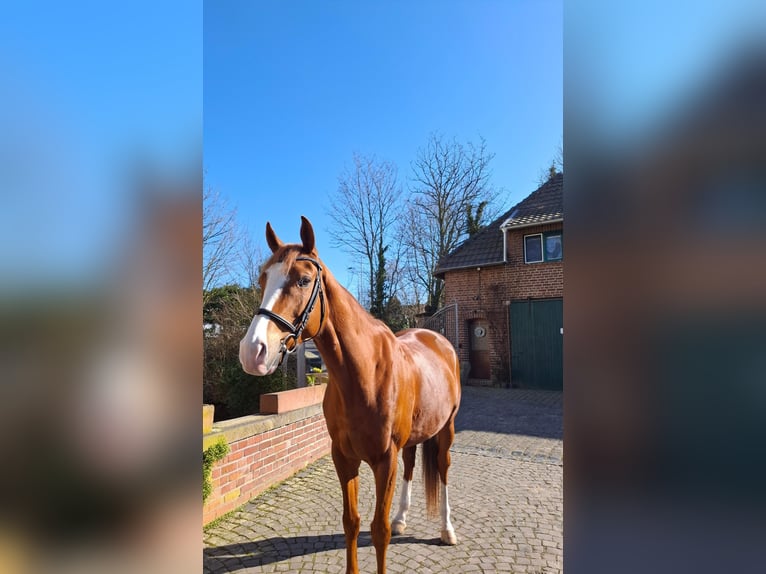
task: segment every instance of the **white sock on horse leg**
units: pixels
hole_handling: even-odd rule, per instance
[[[392,532],[395,534],[399,534],[403,533],[406,526],[406,519],[407,513],[410,507],[411,499],[411,481],[403,480],[400,496],[400,500],[399,509],[392,524]]]
[[[452,545],[457,544],[457,538],[450,520],[450,510],[448,496],[448,486],[441,482],[441,507],[440,507],[442,523],[442,529],[441,538],[442,542]]]

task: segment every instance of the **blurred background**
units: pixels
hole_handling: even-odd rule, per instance
[[[201,3],[135,3],[111,5],[77,1],[69,3],[20,3],[4,6],[0,24],[0,441],[0,572],[193,572],[201,570],[199,405],[201,401],[201,184],[202,132]]]
[[[201,400],[202,4],[179,3],[112,5],[76,2],[5,5],[0,23],[0,556],[0,572],[195,572],[200,570],[199,407]],[[766,82],[765,9],[762,2],[677,3],[572,1],[565,3],[565,134],[568,255],[565,285],[565,567],[567,572],[731,572],[764,564],[766,445]]]
[[[714,3],[602,2],[574,1],[565,4],[565,148],[567,171],[565,201],[569,247],[565,281],[565,568],[567,572],[713,572],[751,569],[764,563],[766,456],[766,58],[766,5],[753,2]]]

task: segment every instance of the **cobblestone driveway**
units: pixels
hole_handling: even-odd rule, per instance
[[[450,496],[452,519],[460,543],[453,547],[439,545],[439,521],[426,520],[418,452],[407,531],[403,536],[393,537],[388,552],[389,573],[502,572],[545,574],[562,573],[562,393],[488,388],[465,387],[456,425],[457,429],[450,473]],[[341,520],[342,508],[341,493],[331,460],[328,455],[246,505],[204,533],[204,573],[306,572],[345,572],[345,543]],[[360,470],[359,510],[363,521],[359,541],[360,572],[375,572],[375,555],[368,530],[374,511],[374,479],[368,466],[363,463]],[[397,503],[402,471],[400,463],[394,507]]]

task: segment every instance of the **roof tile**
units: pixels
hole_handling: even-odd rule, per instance
[[[439,262],[435,274],[440,275],[449,270],[503,262],[503,239],[502,228],[511,229],[563,219],[563,174],[559,173],[547,181],[523,200],[473,236],[466,240]]]

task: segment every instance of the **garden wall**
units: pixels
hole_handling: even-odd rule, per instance
[[[294,397],[303,393],[311,404],[278,414],[247,416],[215,423],[211,432],[203,435],[203,451],[223,437],[229,445],[230,453],[212,466],[212,492],[203,506],[203,525],[247,502],[274,484],[287,478],[310,463],[330,452],[330,441],[321,405],[324,391],[308,388],[275,393],[283,396],[291,392],[289,404],[300,404]],[[326,388],[325,384],[317,387]]]

